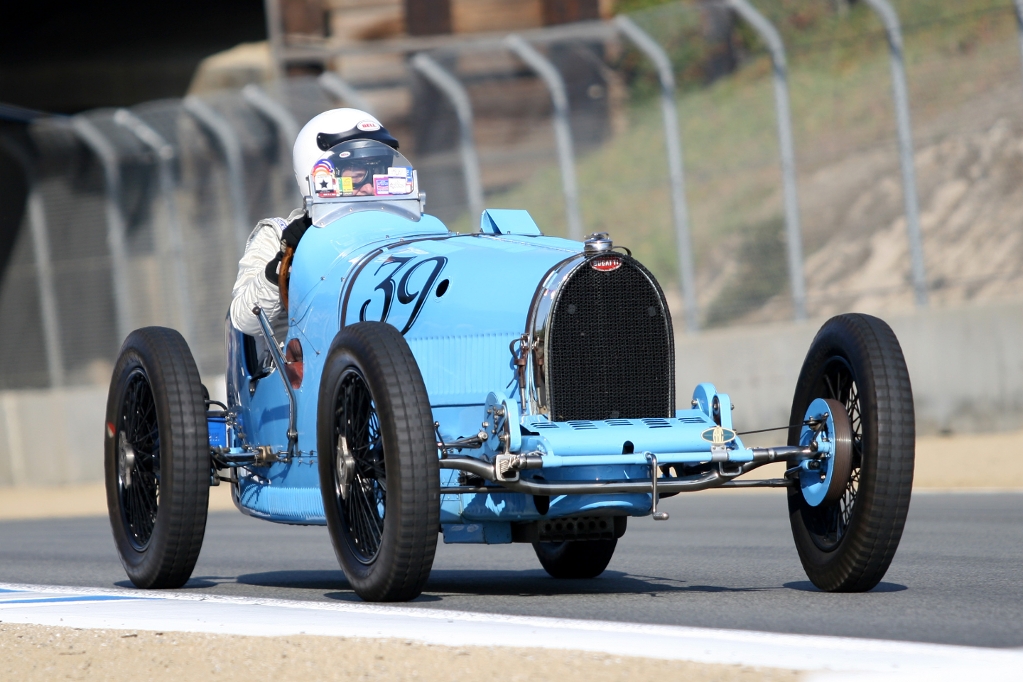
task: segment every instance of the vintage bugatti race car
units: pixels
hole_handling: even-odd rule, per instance
[[[674,331],[662,289],[646,268],[603,233],[581,243],[544,235],[525,210],[486,210],[478,232],[459,235],[425,212],[416,171],[400,153],[374,141],[387,160],[371,194],[357,196],[329,162],[316,171],[316,187],[306,205],[314,224],[302,237],[281,290],[289,316],[286,338],[276,340],[264,310],[254,309],[263,332],[257,339],[227,325],[226,405],[209,399],[187,345],[177,331],[154,327],[136,330],[124,341],[113,375],[107,409],[105,456],[109,512],[119,556],[133,584],[143,588],[180,587],[189,579],[203,542],[210,485],[229,484],[236,506],[247,515],[279,523],[327,525],[340,566],[356,594],[367,600],[409,600],[421,593],[430,573],[439,535],[448,543],[532,543],[543,569],[556,578],[593,578],[605,570],[630,517],[669,518],[658,506],[662,497],[712,488],[785,487],[794,539],[806,574],[820,589],[832,591],[868,591],[882,579],[897,549],[909,504],[914,454],[913,402],[908,373],[897,338],[884,322],[868,315],[844,314],[827,321],[812,342],[796,386],[783,446],[747,448],[734,425],[730,398],[709,383],[698,384],[686,404],[676,405]],[[784,477],[749,481],[748,473],[770,462],[786,462]],[[350,141],[325,153],[325,160],[340,158]]]

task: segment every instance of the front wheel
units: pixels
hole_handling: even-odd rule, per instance
[[[132,332],[123,344],[114,371],[108,396],[105,436],[105,477],[109,516],[119,557],[131,582],[139,588],[175,588],[186,584],[199,556],[206,526],[211,469],[205,403],[198,369],[184,339],[174,330],[151,326]]]
[[[898,548],[909,507],[914,465],[915,433],[913,398],[908,371],[899,342],[890,327],[878,318],[861,314],[847,314],[832,318],[821,328],[810,347],[797,382],[790,420],[789,445],[799,445],[804,418],[815,399],[826,399],[829,405],[844,407],[851,427],[852,458],[841,474],[846,484],[837,493],[817,496],[800,485],[790,487],[788,495],[790,522],[798,554],[808,577],[819,589],[835,592],[862,592],[874,588],[884,576]]]
[[[404,601],[420,595],[432,568],[439,529],[439,465],[431,408],[423,379],[406,340],[393,326],[378,322],[362,322],[343,328],[336,336],[327,357],[320,386],[317,425],[320,484],[328,528],[338,561],[357,595],[368,601]]]

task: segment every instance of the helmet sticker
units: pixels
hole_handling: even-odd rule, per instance
[[[338,154],[339,158],[346,158],[352,155],[350,151],[343,151]]]
[[[373,121],[368,120],[364,120],[357,123],[355,127],[360,131],[369,132],[376,131],[380,130],[381,126],[377,123]]]
[[[405,167],[389,167],[387,175],[374,175],[374,191],[377,196],[406,195],[412,192],[414,187],[412,169]]]
[[[388,177],[388,193],[394,195],[401,195],[409,193],[409,184],[405,178]]]
[[[330,198],[338,196],[338,187],[333,165],[329,159],[320,159],[314,166],[312,170],[312,180],[317,196],[323,198]]]
[[[349,196],[354,193],[354,189],[353,182],[351,177],[346,176],[341,178],[341,188],[342,192],[345,196]]]

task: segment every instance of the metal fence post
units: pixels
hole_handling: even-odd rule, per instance
[[[27,206],[30,234],[32,242],[36,279],[40,300],[40,309],[49,383],[51,388],[59,388],[65,384],[64,363],[61,342],[61,332],[49,236],[43,201],[38,189],[32,166],[32,161],[21,148],[5,141],[2,145],[8,153],[12,155],[22,168],[29,190],[27,201]]]
[[[925,307],[928,302],[928,291],[923,253],[915,172],[913,143],[903,53],[903,44],[900,23],[897,13],[887,0],[864,0],[878,16],[884,25],[889,42],[893,96],[895,106],[904,198],[914,291],[917,307]]]
[[[1023,60],[1023,0],[1013,0],[1018,32],[1018,37],[1021,53],[1021,60]]]
[[[758,34],[764,41],[771,55],[781,161],[787,238],[787,255],[790,285],[796,320],[806,319],[806,300],[802,242],[789,95],[787,79],[787,63],[784,45],[776,28],[746,0],[727,0],[727,4],[737,12]]]
[[[264,8],[267,30],[267,40],[271,63],[271,73],[275,83],[283,80],[284,71],[282,62],[283,30],[279,0],[264,0]]]
[[[534,71],[538,74],[545,83],[550,93],[554,110],[553,122],[566,207],[569,239],[580,241],[583,239],[583,225],[580,215],[577,182],[574,164],[574,155],[569,116],[569,103],[566,88],[562,77],[552,63],[532,46],[519,36],[514,34],[505,37],[505,45]]]
[[[42,198],[34,186],[28,195],[28,208],[37,278],[40,293],[41,309],[50,385],[55,388],[63,386],[65,382],[60,323],[55,288],[55,276],[53,268],[48,231]]]
[[[418,53],[410,61],[411,66],[441,91],[452,105],[458,118],[460,134],[459,145],[467,199],[469,207],[471,226],[474,220],[478,221],[483,211],[484,199],[481,178],[481,170],[474,139],[473,113],[470,99],[466,90],[458,80],[433,59],[425,53]]]
[[[691,332],[698,332],[699,326],[689,215],[686,197],[682,146],[679,129],[679,120],[675,95],[675,80],[672,66],[668,55],[656,41],[626,16],[621,15],[615,18],[616,25],[625,36],[652,61],[657,69],[661,88],[661,104],[669,171],[671,197],[679,267],[681,291],[685,308],[686,329]]]
[[[325,71],[316,79],[321,88],[334,97],[350,106],[375,116],[372,105],[350,84],[334,72]]]
[[[117,330],[119,339],[124,340],[133,328],[129,301],[130,297],[126,227],[121,207],[121,185],[119,161],[115,146],[108,140],[90,120],[83,116],[74,116],[71,122],[72,129],[85,146],[97,157],[103,169],[105,189],[105,208],[107,228],[107,245],[111,260],[111,271]]]
[[[283,156],[284,175],[288,179],[286,185],[292,189],[291,197],[295,197],[296,185],[292,184],[293,172],[291,161],[292,149],[299,132],[299,126],[292,113],[275,100],[265,91],[257,85],[249,84],[242,89],[242,95],[246,102],[271,123],[277,131],[279,147]]]
[[[133,113],[125,109],[118,109],[114,116],[114,121],[129,131],[146,146],[152,150],[156,156],[161,193],[164,197],[168,224],[165,233],[166,255],[169,259],[173,270],[174,286],[182,334],[190,344],[196,340],[194,321],[194,312],[191,300],[187,265],[184,256],[184,243],[175,194],[176,190],[172,166],[176,153],[173,147],[155,130]]]
[[[240,258],[244,251],[248,235],[253,227],[249,222],[248,207],[245,199],[244,168],[242,144],[237,134],[225,118],[218,113],[204,101],[194,96],[186,96],[183,101],[183,109],[192,116],[211,135],[216,139],[225,157],[225,163],[228,173],[228,186],[232,217],[229,223],[232,241],[236,244],[236,256]],[[229,258],[232,270],[237,265],[236,260]]]

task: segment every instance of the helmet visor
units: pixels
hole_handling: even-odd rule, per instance
[[[368,196],[387,198],[404,198],[415,193],[416,178],[411,163],[401,154],[386,144],[370,140],[353,140],[338,144],[322,155],[313,167],[309,177],[312,193],[317,198],[361,197]]]

